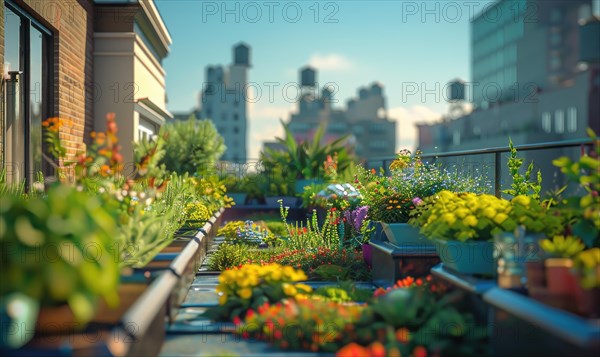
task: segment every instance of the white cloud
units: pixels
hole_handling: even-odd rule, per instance
[[[349,70],[354,68],[354,64],[348,59],[342,55],[334,53],[328,54],[324,54],[316,53],[311,56],[309,60],[309,64],[319,70],[333,70],[342,71]]]
[[[401,107],[397,107],[389,109],[388,114],[389,117],[396,120],[397,151],[401,149],[407,149],[414,151],[418,141],[417,134],[416,123],[432,123],[441,119],[442,114],[422,105],[415,105],[407,108]]]

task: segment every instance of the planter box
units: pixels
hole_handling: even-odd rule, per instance
[[[282,200],[282,203],[284,207],[291,207],[289,208],[297,207],[299,198],[294,196],[270,196],[265,197],[265,203],[267,206],[271,206],[278,207],[280,206],[279,200]]]
[[[389,287],[396,283],[396,281],[407,276],[419,277],[423,277],[429,274],[430,268],[438,264],[440,260],[433,246],[408,246],[398,247],[388,242],[372,241],[368,243],[372,248],[372,269],[373,283],[378,286],[383,287]]]
[[[469,242],[449,241],[436,239],[435,244],[438,254],[445,267],[450,268],[460,273],[477,275],[492,276],[496,276],[496,261],[494,257],[494,244],[491,242],[483,242],[475,241]]]
[[[491,331],[491,346],[494,356],[526,355],[537,356],[596,356],[600,348],[600,319],[587,319],[562,310],[554,308],[512,291],[498,288],[494,288],[485,293],[483,298],[490,306],[493,320],[490,325]]]
[[[247,193],[233,193],[227,192],[227,196],[228,196],[232,198],[236,205],[244,205],[247,197]]]
[[[138,295],[139,290],[135,289],[127,293],[137,297],[114,325],[91,323],[83,331],[77,331],[73,329],[71,333],[56,335],[37,335],[22,348],[15,350],[0,350],[2,356],[56,356],[60,355],[81,356],[157,356],[165,338],[165,320],[167,309],[167,300],[177,281],[177,277],[168,271],[160,274]],[[32,332],[33,328],[29,329],[24,327],[19,333],[27,334]],[[128,289],[119,291],[123,292]]]
[[[71,328],[64,334],[37,334],[27,345],[17,350],[0,350],[1,355],[20,356],[43,355],[64,355],[66,350],[70,356],[157,356],[165,338],[165,322],[173,319],[185,297],[205,255],[210,234],[214,236],[224,210],[220,209],[201,229],[192,230],[186,229],[179,231],[189,234],[177,237],[145,267],[133,269],[129,268],[127,273],[122,275],[118,291],[121,304],[113,310],[101,302],[93,321],[84,329]],[[33,327],[20,332],[29,334],[34,331]]]
[[[410,246],[414,245],[435,247],[434,246],[433,242],[425,237],[425,236],[419,233],[419,228],[412,226],[407,223],[389,223],[379,222],[381,225],[384,232],[387,237],[388,241],[397,246],[401,247],[406,245]]]

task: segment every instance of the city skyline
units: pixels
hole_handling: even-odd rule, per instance
[[[204,77],[204,68],[208,65],[229,65],[231,56],[231,47],[238,42],[245,42],[252,48],[253,57],[248,76],[253,100],[248,100],[249,134],[249,158],[256,158],[262,142],[282,134],[279,119],[289,120],[291,114],[297,110],[297,69],[309,64],[317,69],[319,87],[332,82],[337,89],[335,107],[342,108],[360,87],[375,82],[383,84],[387,94],[388,116],[398,122],[396,149],[413,147],[415,143],[414,123],[436,119],[447,112],[448,105],[445,100],[444,85],[455,78],[470,79],[470,19],[495,1],[461,2],[436,2],[378,1],[370,7],[362,6],[365,1],[335,2],[320,2],[252,3],[228,2],[224,9],[220,3],[203,1],[159,0],[156,4],[174,40],[170,53],[163,64],[167,72],[168,109],[173,112],[190,111],[196,108]],[[199,24],[191,30],[188,25],[190,21]],[[278,43],[283,45],[280,49],[272,50]],[[191,66],[189,58],[197,58]],[[210,52],[202,51],[210,47]]]

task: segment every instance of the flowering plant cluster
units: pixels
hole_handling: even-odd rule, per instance
[[[373,292],[374,297],[378,297],[383,296],[392,291],[397,289],[404,288],[410,288],[415,287],[428,286],[430,291],[433,292],[443,293],[447,290],[446,286],[442,284],[438,283],[433,283],[431,275],[428,275],[424,278],[416,278],[409,276],[399,280],[392,286],[384,289],[385,288],[380,287]]]
[[[316,272],[319,267],[326,266],[335,266],[340,267],[348,273],[346,278],[354,280],[365,280],[369,277],[369,273],[365,265],[361,259],[361,254],[351,249],[341,249],[333,248],[319,247],[315,249],[286,249],[281,252],[271,256],[264,260],[256,263],[263,264],[270,264],[277,263],[298,268],[308,273],[310,279],[315,279],[319,278]],[[250,261],[251,264],[256,261]]]
[[[287,223],[287,218],[290,207],[284,207],[280,199],[280,214],[282,221],[286,225],[287,235],[284,239],[285,245],[292,249],[302,249],[313,250],[320,247],[332,248],[335,247],[341,247],[342,239],[344,235],[343,226],[341,223],[341,214],[335,207],[329,210],[323,225],[319,225],[318,218],[315,210],[310,219],[307,219],[306,224],[297,222],[294,224]]]
[[[408,356],[447,355],[485,355],[485,346],[486,330],[485,326],[477,326],[470,315],[460,313],[450,302],[457,297],[452,294],[441,294],[431,291],[431,285],[425,283],[407,282],[411,285],[394,288],[378,298],[364,309],[360,317],[353,325],[346,325],[343,342],[343,347],[338,351],[337,356],[357,355],[372,356]]]
[[[190,202],[185,206],[186,226],[197,226],[202,225],[211,218],[213,213],[203,204],[199,202]]]
[[[424,209],[420,210],[410,222],[421,227],[421,233],[432,239],[458,240],[463,242],[470,239],[479,240],[491,240],[494,234],[503,231],[510,231],[515,229],[517,225],[515,221],[509,218],[511,207],[510,201],[504,200],[488,194],[479,195],[472,193],[455,193],[448,191],[441,191],[436,196],[425,199]]]
[[[479,240],[490,240],[496,233],[513,231],[518,226],[524,226],[528,232],[554,234],[560,231],[563,225],[560,218],[550,213],[537,201],[528,196],[520,195],[515,197],[510,201],[486,194],[462,193],[455,193],[448,191],[442,191],[436,195],[425,199],[423,204],[416,211],[409,223],[421,227],[421,233],[432,239],[458,240],[463,242],[470,239]]]
[[[403,150],[398,154],[396,159],[390,164],[390,175],[386,176],[383,171],[377,175],[375,170],[360,169],[355,178],[355,182],[363,198],[362,204],[369,205],[371,219],[388,223],[406,223],[409,219],[411,211],[425,198],[433,195],[443,190],[458,192],[466,191],[473,192],[483,192],[487,190],[487,183],[484,176],[480,174],[479,179],[474,179],[469,175],[464,175],[458,172],[452,172],[437,165],[426,163],[421,160],[419,150],[413,157],[409,150]]]
[[[284,266],[277,264],[258,265],[254,264],[247,264],[239,267],[224,271],[219,277],[219,283],[216,289],[219,294],[219,306],[206,310],[206,316],[216,321],[229,321],[246,316],[247,312],[254,310],[265,303],[275,303],[287,298],[302,297],[312,292],[312,288],[304,284],[292,284],[307,279],[306,274],[301,270],[297,270],[289,266]]]
[[[243,324],[238,325],[237,332],[245,338],[256,338],[260,340],[267,341],[282,349],[320,351],[327,351],[332,352],[337,350],[346,326],[350,325],[359,318],[363,307],[355,304],[340,304],[328,301],[309,299],[291,299],[274,304],[266,303],[258,308],[256,313],[249,313]]]
[[[347,224],[350,229],[349,235],[353,241],[359,244],[366,244],[370,240],[370,236],[375,228],[371,226],[371,222],[368,218],[369,206],[361,206],[353,210],[348,210],[344,211],[344,220]]]

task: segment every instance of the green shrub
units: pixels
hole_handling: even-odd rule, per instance
[[[213,271],[222,271],[246,263],[249,255],[249,247],[245,245],[236,245],[224,243],[220,245],[218,250],[208,257],[208,263],[209,269]]]
[[[219,134],[211,120],[198,120],[192,116],[185,121],[175,121],[162,126],[160,136],[165,137],[165,143],[164,148],[166,152],[165,156],[162,162],[166,165],[167,170],[174,172],[181,173],[187,172],[191,174],[205,171],[213,167],[225,151],[224,139]]]

